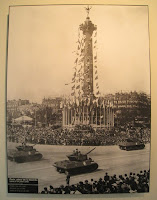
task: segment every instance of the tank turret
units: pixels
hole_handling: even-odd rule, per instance
[[[94,148],[85,154],[83,154],[79,151],[77,150],[79,149],[74,150],[73,153],[73,154],[67,156],[70,161],[84,161],[88,159],[87,155],[95,149],[97,147]]]
[[[32,146],[26,145],[26,143],[22,143],[22,145],[16,147],[18,151],[26,151],[24,152],[32,151],[36,151],[36,149],[34,149],[34,146],[37,144],[35,144]]]
[[[74,150],[72,154],[68,155],[67,156],[69,160],[65,160],[56,162],[52,165],[55,167],[56,167],[57,171],[61,173],[67,173],[71,175],[73,175],[77,174],[90,172],[94,171],[98,168],[98,164],[94,162],[90,157],[89,159],[87,155],[95,149],[94,147],[93,149],[86,153],[87,154],[82,154],[78,149]]]

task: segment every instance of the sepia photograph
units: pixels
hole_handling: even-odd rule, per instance
[[[7,157],[8,193],[68,194],[101,194],[124,193],[148,193],[150,189],[150,151],[151,129],[151,101],[150,72],[148,6],[104,5],[42,5],[38,6],[10,6],[9,13],[7,74],[7,100],[6,117],[7,129],[6,133],[7,143]]]

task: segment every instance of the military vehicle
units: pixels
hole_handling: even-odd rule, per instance
[[[22,145],[15,147],[18,149],[16,150],[10,150],[8,153],[8,159],[12,161],[14,161],[18,163],[27,162],[40,160],[42,158],[42,154],[37,151],[36,150],[34,147],[36,144],[32,146],[27,145],[24,143],[22,143]]]
[[[73,150],[73,154],[67,156],[69,160],[65,160],[56,162],[52,165],[55,167],[59,173],[63,173],[71,175],[81,174],[83,173],[87,173],[95,171],[98,167],[98,164],[91,159],[86,156],[96,148],[93,148],[93,149],[88,152],[89,153],[83,154],[77,149],[74,152]]]
[[[144,143],[140,141],[141,140],[126,138],[128,139],[126,139],[123,141],[119,143],[119,148],[122,150],[130,151],[131,150],[135,150],[144,149],[145,145]]]

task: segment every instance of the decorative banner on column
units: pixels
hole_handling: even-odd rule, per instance
[[[94,31],[92,39],[93,39],[93,88],[95,97],[99,97],[100,95],[99,87],[98,82],[98,76],[97,61],[97,31],[98,30]]]

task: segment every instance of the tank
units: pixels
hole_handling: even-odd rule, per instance
[[[135,150],[144,149],[145,148],[145,144],[142,142],[136,139],[132,139],[128,138],[126,139],[122,142],[119,144],[119,148],[123,150],[130,151],[131,150]]]
[[[89,159],[87,155],[95,149],[95,148],[86,153],[87,154],[82,154],[78,149],[74,150],[72,154],[71,155],[67,155],[68,159],[68,160],[59,161],[54,163],[53,165],[59,173],[63,173],[71,175],[81,174],[83,173],[87,173],[95,171],[98,167],[98,164],[95,162],[90,158]]]
[[[27,145],[24,143],[22,143],[22,145],[16,147],[16,150],[12,150],[9,152],[8,153],[8,159],[12,161],[14,161],[18,163],[28,162],[40,160],[42,158],[42,154],[37,151],[36,150],[34,147],[36,144],[32,146]]]

